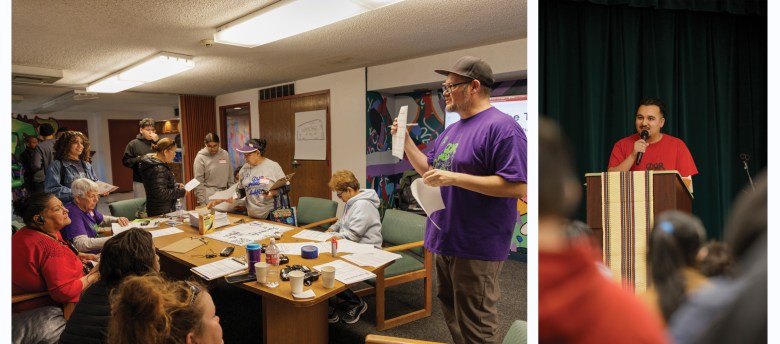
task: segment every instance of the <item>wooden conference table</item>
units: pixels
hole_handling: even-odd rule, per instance
[[[350,287],[336,280],[333,288],[329,289],[324,288],[320,279],[308,286],[304,286],[304,291],[312,289],[317,296],[301,300],[293,298],[289,281],[281,281],[278,287],[272,289],[253,281],[234,284],[242,289],[262,296],[263,331],[264,343],[328,343],[328,299]],[[235,249],[231,257],[240,257],[246,254],[245,248],[209,238],[205,237],[207,243],[185,253],[176,253],[159,250],[160,258],[167,258],[187,269],[187,273],[198,276],[188,271],[191,267],[198,266],[213,262],[224,257],[208,258],[203,257],[210,250],[217,254],[225,247],[234,246]],[[176,227],[184,232],[154,238],[154,243],[157,248],[164,247],[184,238],[200,237],[197,229],[186,223]],[[301,264],[311,267],[339,259],[331,257],[330,252],[320,252],[317,259],[304,259],[299,255],[288,255],[290,261],[287,265]],[[291,237],[303,229],[295,228],[284,233],[281,240],[276,242],[289,243],[311,241]],[[236,214],[229,214],[231,225],[220,227],[217,231],[232,227],[242,218],[246,223],[260,220]],[[378,273],[391,263],[377,268],[361,267],[371,272]],[[169,227],[164,221],[156,230]],[[260,242],[268,245],[270,239],[265,239]],[[273,314],[273,319],[269,319],[269,314]]]

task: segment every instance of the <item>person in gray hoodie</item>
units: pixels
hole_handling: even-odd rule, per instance
[[[333,232],[335,237],[344,239],[363,244],[371,244],[376,248],[380,249],[383,241],[381,230],[381,221],[378,209],[380,201],[375,190],[371,189],[360,189],[360,185],[353,173],[346,170],[340,170],[333,175],[328,185],[330,189],[336,193],[337,197],[346,203],[342,217],[326,231]],[[350,324],[357,322],[362,314],[367,310],[367,304],[362,299],[349,289],[337,294],[340,299],[344,300],[347,305],[346,313],[340,318],[334,306],[329,308],[328,323],[335,323],[342,319],[345,323]]]
[[[235,183],[233,172],[228,152],[220,147],[220,139],[216,133],[207,133],[204,139],[205,147],[199,151],[194,161],[194,171],[195,177],[201,184],[195,189],[195,193],[198,205],[205,205],[209,202],[208,198],[218,191],[225,190]]]

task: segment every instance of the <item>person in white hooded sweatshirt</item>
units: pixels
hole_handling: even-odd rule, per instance
[[[352,241],[363,244],[370,244],[377,248],[381,248],[382,241],[381,226],[381,221],[378,209],[380,201],[376,191],[372,189],[360,189],[360,185],[353,173],[345,169],[335,172],[328,184],[329,188],[336,193],[337,197],[346,203],[342,217],[326,231],[333,233],[335,237]],[[336,295],[347,304],[346,312],[341,319],[336,312],[335,307],[329,307],[328,323],[335,323],[342,319],[346,323],[351,324],[357,322],[362,314],[367,310],[367,304],[351,290],[348,289]]]

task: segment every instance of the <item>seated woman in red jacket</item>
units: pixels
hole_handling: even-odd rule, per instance
[[[21,216],[26,226],[15,233],[12,237],[12,281],[12,295],[35,293],[48,291],[47,295],[12,305],[14,340],[17,343],[17,334],[24,337],[25,342],[48,342],[43,339],[33,339],[37,332],[42,335],[56,335],[55,342],[65,322],[61,316],[55,319],[47,318],[54,322],[61,322],[60,326],[46,327],[52,324],[42,324],[40,318],[36,318],[35,313],[44,311],[47,306],[57,306],[69,302],[78,302],[82,291],[100,278],[96,268],[85,275],[82,262],[89,260],[97,261],[98,257],[93,254],[80,253],[61,238],[60,230],[70,222],[67,210],[59,199],[50,193],[40,193],[15,201],[13,207],[16,215]]]

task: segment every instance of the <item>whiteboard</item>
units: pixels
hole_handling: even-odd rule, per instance
[[[326,160],[326,150],[327,146],[326,137],[326,110],[321,110],[299,112],[295,113],[295,146],[294,159],[299,160]]]

